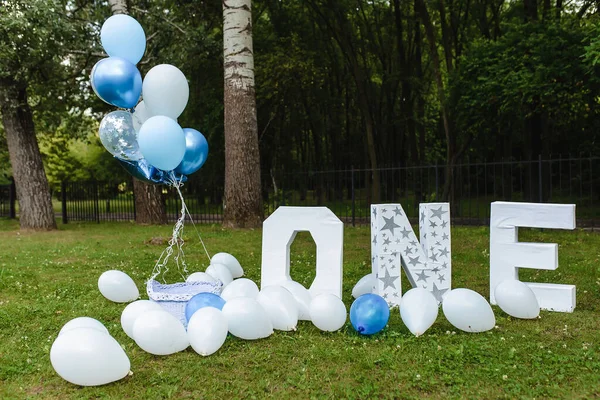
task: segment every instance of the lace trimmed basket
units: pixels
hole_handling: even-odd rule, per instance
[[[199,281],[169,284],[164,284],[160,283],[154,279],[147,281],[147,292],[149,299],[155,301],[170,313],[180,320],[187,329],[187,320],[185,314],[186,303],[194,296],[200,293],[206,292],[220,295],[224,285],[219,281],[215,283]]]

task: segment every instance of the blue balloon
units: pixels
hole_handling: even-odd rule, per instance
[[[170,184],[173,177],[170,176],[171,172],[162,171],[149,164],[146,159],[132,160],[125,160],[115,157],[126,171],[134,177],[145,182],[155,184]],[[185,182],[187,181],[187,177],[173,171],[175,179]]]
[[[138,133],[138,142],[140,150],[144,158],[152,165],[164,171],[170,171],[176,168],[182,162],[186,148],[186,141],[184,133],[181,127],[171,118],[159,115],[150,118],[144,122]]]
[[[100,60],[93,68],[91,75],[91,84],[94,91],[99,98],[109,104],[123,108],[130,109],[138,103],[142,90],[142,78],[140,73],[134,64],[124,59],[116,57],[111,57]]]
[[[141,25],[133,18],[127,15],[120,14],[112,16],[105,21],[101,29],[101,43],[108,55],[112,57],[119,57],[125,59],[133,64],[137,64],[143,56],[146,46],[146,39],[144,31]]]
[[[200,169],[207,159],[209,149],[207,140],[202,133],[194,129],[188,128],[183,129],[185,136],[186,144],[186,148],[183,160],[175,169],[175,171],[185,175],[189,175]]]
[[[390,315],[389,306],[385,300],[379,295],[369,293],[361,296],[356,299],[351,306],[350,311],[350,319],[352,325],[356,331],[363,335],[372,335],[382,330],[387,324]]]
[[[187,302],[185,311],[186,319],[188,322],[194,313],[198,310],[205,307],[213,307],[221,310],[226,303],[224,299],[217,295],[212,293],[204,292],[205,293],[200,293],[194,296]]]

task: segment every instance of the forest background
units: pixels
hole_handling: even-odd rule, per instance
[[[507,1],[502,0],[259,0],[253,1],[253,28],[258,128],[261,164],[264,193],[278,186],[276,177],[285,172],[371,168],[373,193],[379,192],[378,167],[441,164],[449,167],[463,161],[531,160],[554,155],[598,154],[600,133],[600,50],[599,1],[529,0]],[[101,117],[112,109],[93,95],[88,79],[92,67],[103,55],[98,35],[102,22],[112,14],[108,2],[84,0],[37,0],[31,3],[38,25],[28,28],[21,25],[31,20],[0,19],[0,76],[17,76],[27,69],[27,90],[46,172],[52,189],[62,181],[128,179],[128,175],[101,145],[96,132]],[[128,2],[129,13],[143,24],[149,41],[146,54],[139,66],[143,76],[151,66],[162,63],[177,64],[190,81],[190,102],[178,123],[201,130],[210,144],[209,160],[201,172],[202,185],[222,187],[224,176],[222,3],[214,1],[138,0]],[[0,183],[7,183],[11,173],[4,133],[0,125]],[[442,198],[451,198],[452,168],[446,168]],[[17,49],[6,38],[11,28],[25,31]],[[21,58],[17,69],[8,62],[17,52]],[[12,0],[0,1],[0,8]]]

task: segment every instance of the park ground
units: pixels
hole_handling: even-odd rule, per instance
[[[522,230],[521,240],[559,243],[559,269],[555,271],[522,270],[522,280],[577,284],[577,307],[574,313],[542,312],[538,320],[514,320],[494,306],[497,328],[482,334],[467,334],[452,327],[440,313],[437,321],[422,337],[414,338],[402,323],[397,309],[392,311],[388,326],[380,333],[366,338],[357,334],[348,322],[338,333],[322,333],[309,322],[300,322],[296,332],[275,332],[269,339],[247,342],[229,336],[223,347],[211,357],[201,357],[191,349],[163,358],[145,353],[120,329],[120,315],[125,305],[109,302],[97,291],[97,279],[103,271],[119,268],[133,277],[145,299],[144,284],[164,246],[153,244],[152,238],[170,236],[170,226],[138,226],[130,223],[76,224],[61,225],[59,231],[39,233],[20,232],[16,221],[0,220],[0,399],[44,398],[53,399],[76,398],[148,399],[169,398],[551,398],[594,398],[600,395],[600,234],[586,231]],[[53,371],[49,358],[50,346],[64,323],[80,315],[101,320],[129,355],[133,374],[116,383],[98,387],[81,388],[64,381]],[[452,231],[453,287],[467,287],[489,296],[489,229],[485,227],[454,227]],[[218,225],[202,225],[198,227],[210,252],[228,251],[238,257],[249,279],[260,282],[261,230],[226,230]],[[369,228],[345,227],[343,299],[348,309],[352,303],[351,290],[358,279],[370,271]],[[314,277],[315,247],[308,234],[300,233],[292,246],[292,277],[308,287]],[[185,248],[190,272],[204,270],[208,263],[193,227],[187,227]],[[170,283],[181,279],[173,270],[166,277]]]

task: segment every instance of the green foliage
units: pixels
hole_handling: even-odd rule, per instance
[[[598,328],[600,287],[598,262],[599,234],[581,231],[523,230],[521,240],[559,243],[560,269],[551,271],[521,269],[523,280],[577,285],[577,309],[572,313],[543,312],[537,320],[515,320],[494,306],[497,328],[483,334],[467,334],[453,328],[440,313],[437,322],[422,336],[416,339],[404,326],[396,309],[391,313],[389,325],[381,333],[367,337],[358,335],[347,322],[340,332],[321,333],[309,322],[301,321],[296,332],[275,332],[269,339],[246,342],[230,336],[218,353],[203,358],[190,349],[170,356],[156,357],[141,350],[121,329],[120,318],[124,305],[106,301],[97,290],[98,275],[111,268],[129,273],[144,294],[144,283],[163,247],[148,244],[151,237],[169,237],[171,227],[148,227],[125,223],[69,224],[52,233],[19,233],[16,221],[0,221],[0,393],[2,399],[41,398],[45,399],[84,398],[146,399],[163,398],[458,398],[594,398],[600,390],[597,372],[600,367]],[[101,321],[129,355],[133,374],[118,382],[100,387],[76,387],[59,378],[50,365],[49,350],[61,327],[72,318],[88,315]],[[487,297],[489,289],[489,229],[457,227],[453,228],[453,286],[473,289]],[[199,226],[209,252],[229,251],[239,259],[249,279],[260,280],[261,231],[224,230],[219,226]],[[350,308],[352,286],[370,270],[370,228],[345,228],[343,301]],[[315,245],[308,234],[301,235],[293,242],[291,257],[292,276],[307,286],[314,277]],[[186,237],[186,254],[190,271],[202,270],[209,264],[200,243],[190,235]],[[172,270],[166,280],[174,283],[181,278]]]
[[[596,99],[600,92],[600,82],[596,74],[591,74],[583,61],[586,29],[573,20],[559,24],[534,23],[506,25],[504,34],[496,40],[482,39],[474,42],[461,60],[461,67],[453,83],[455,92],[456,114],[460,128],[468,131],[475,137],[479,136],[478,147],[494,148],[495,142],[488,139],[497,135],[514,136],[513,144],[526,143],[527,138],[514,132],[526,131],[526,123],[535,115],[541,115],[549,126],[548,133],[543,139],[553,148],[558,145],[563,153],[590,151],[589,145],[595,141],[599,112]]]

